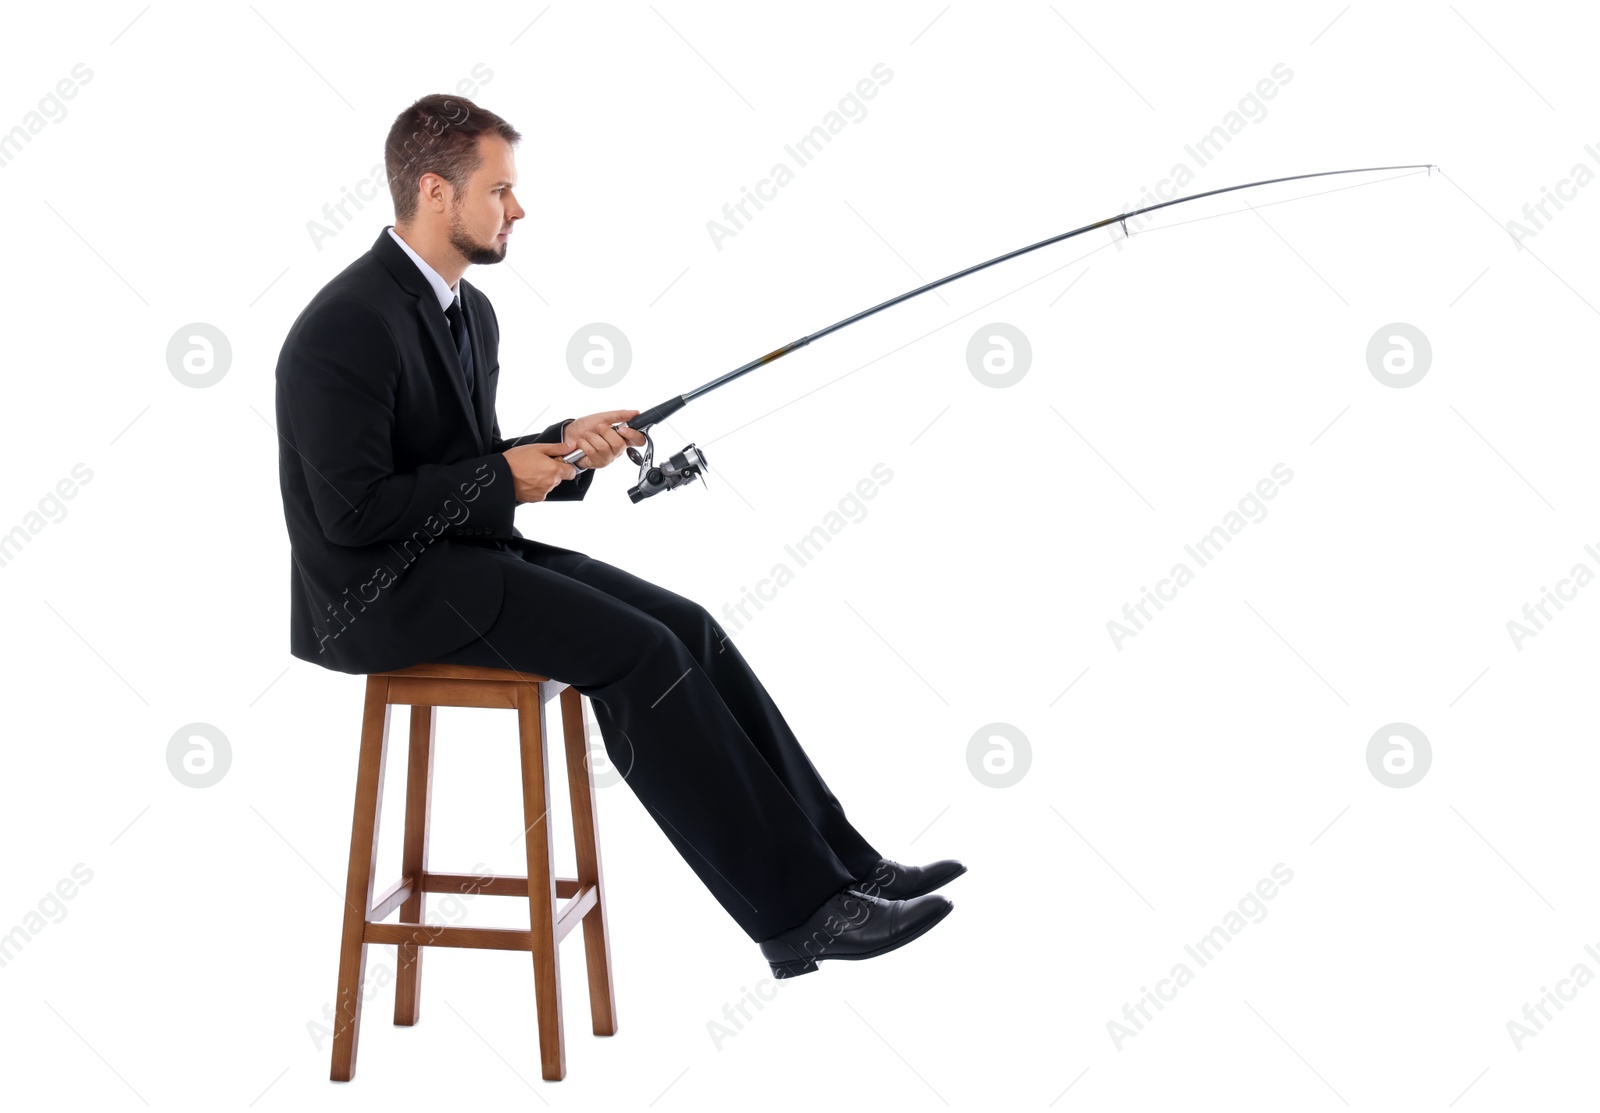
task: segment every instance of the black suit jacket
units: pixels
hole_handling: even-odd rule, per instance
[[[371,249],[326,284],[292,324],[275,368],[282,500],[291,547],[290,650],[294,656],[343,672],[368,673],[424,663],[477,637],[498,616],[503,591],[498,561],[530,544],[513,525],[516,492],[504,451],[518,443],[561,441],[564,420],[532,436],[502,440],[496,419],[498,323],[488,297],[462,279],[457,286],[471,333],[476,374],[476,406],[468,395],[446,316],[424,274],[384,229]],[[590,469],[552,489],[546,501],[581,500],[594,478]]]

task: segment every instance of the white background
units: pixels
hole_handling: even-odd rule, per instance
[[[0,930],[43,925],[0,970],[0,1050],[8,1104],[171,1109],[771,1107],[1168,1109],[1202,1100],[1235,1109],[1573,1108],[1592,1091],[1600,989],[1583,988],[1519,1049],[1506,1025],[1600,947],[1594,869],[1596,586],[1517,646],[1506,625],[1600,544],[1592,493],[1600,185],[1586,184],[1519,250],[1504,225],[1600,154],[1591,62],[1597,26],[1574,5],[1181,4],[359,5],[101,4],[7,9],[0,131],[16,126],[80,62],[93,76],[0,172],[8,355],[0,532],[21,525],[77,463],[93,476],[0,572],[9,756],[0,808]],[[871,318],[693,404],[658,431],[661,449],[705,446],[708,483],[631,506],[625,461],[599,476],[584,503],[521,508],[522,532],[594,554],[695,598],[720,616],[880,462],[894,479],[735,636],[858,826],[890,858],[966,860],[950,920],[900,952],[789,982],[731,1038],[709,1028],[769,970],[623,785],[600,794],[620,1032],[590,1036],[580,941],[564,946],[568,1078],[540,1081],[530,963],[517,953],[429,951],[419,1026],[391,1026],[393,985],[373,988],[354,1082],[334,1086],[318,1030],[335,984],[362,683],[288,656],[288,550],[277,483],[272,370],[289,324],[392,220],[386,190],[318,248],[307,225],[372,172],[394,114],[422,93],[451,91],[478,66],[472,97],[519,127],[520,223],[506,265],[472,269],[502,321],[500,424],[506,435],[571,415],[653,404],[920,282],[1125,209],[1184,161],[1192,192],[1314,170],[1433,162],[1431,176],[1356,175],[1249,190],[1166,210],[1125,243],[1100,231],[999,266]],[[521,873],[514,721],[501,712],[442,711],[432,865]],[[1294,480],[1135,637],[1116,646],[1106,627],[1281,462]],[[894,75],[854,120],[719,251],[705,227],[881,63]],[[624,330],[635,362],[618,386],[595,390],[566,368],[568,339],[592,321]],[[1429,337],[1433,362],[1417,385],[1396,390],[1368,370],[1368,340],[1397,321]],[[223,330],[233,357],[220,383],[196,390],[168,370],[168,341],[196,321]],[[967,368],[967,342],[994,322],[1026,333],[1033,363],[1014,387],[988,387]],[[1368,768],[1368,739],[1398,721],[1427,736],[1432,764],[1412,788],[1389,787]],[[225,734],[232,766],[212,788],[188,788],[168,769],[169,742],[191,722]],[[1208,967],[1185,954],[1280,863],[1294,876]],[[997,721],[1023,732],[1032,762],[1011,787],[991,787],[968,764]],[[1194,979],[1120,1047],[1107,1025],[1182,960]],[[397,713],[379,885],[397,874],[405,718]],[[1238,110],[1252,117],[1203,168],[1186,149]],[[526,905],[484,897],[461,922],[516,926]],[[1293,76],[1268,100],[1240,106],[1280,62]],[[80,862],[93,876],[66,902],[46,899]],[[373,947],[367,973],[394,967],[393,947]]]

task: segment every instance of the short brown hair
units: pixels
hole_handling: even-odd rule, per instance
[[[418,99],[396,117],[385,143],[385,165],[397,223],[408,223],[416,216],[421,175],[436,173],[460,192],[481,164],[477,141],[481,135],[494,131],[515,146],[522,136],[503,118],[458,95],[431,94]]]

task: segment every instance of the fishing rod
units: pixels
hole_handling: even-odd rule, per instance
[[[692,443],[657,466],[653,461],[654,446],[648,429],[685,406],[688,402],[830,334],[909,299],[986,268],[1097,229],[1120,223],[1127,238],[1126,219],[1171,206],[1235,191],[1279,183],[1328,176],[1398,170],[1433,170],[1437,164],[1413,164],[1339,170],[1282,177],[1220,188],[1125,211],[1004,254],[920,286],[782,346],[681,395],[643,411],[629,422],[613,424],[613,429],[624,425],[646,434],[644,453],[629,445],[628,457],[640,467],[639,483],[627,492],[633,502],[686,484],[701,476],[708,467],[703,452]],[[563,457],[564,461],[575,466],[586,454],[581,448]]]

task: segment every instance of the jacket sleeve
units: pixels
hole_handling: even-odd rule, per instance
[[[507,440],[501,438],[496,417],[492,430],[491,445],[495,452],[503,452],[509,448],[524,444],[545,443],[555,443],[562,440],[565,426],[574,419],[565,419],[548,427],[538,434],[521,436]],[[544,501],[577,501],[582,499],[593,482],[594,469],[580,468],[575,478],[558,483],[546,496]]]
[[[384,541],[399,542],[417,535],[514,537],[515,488],[507,459],[497,452],[448,464],[424,464],[412,472],[396,473],[392,453],[399,360],[399,349],[381,317],[369,305],[354,299],[333,299],[314,308],[298,327],[290,357],[279,370],[289,427],[278,432],[300,457],[316,517],[327,540],[339,545],[364,546]]]

